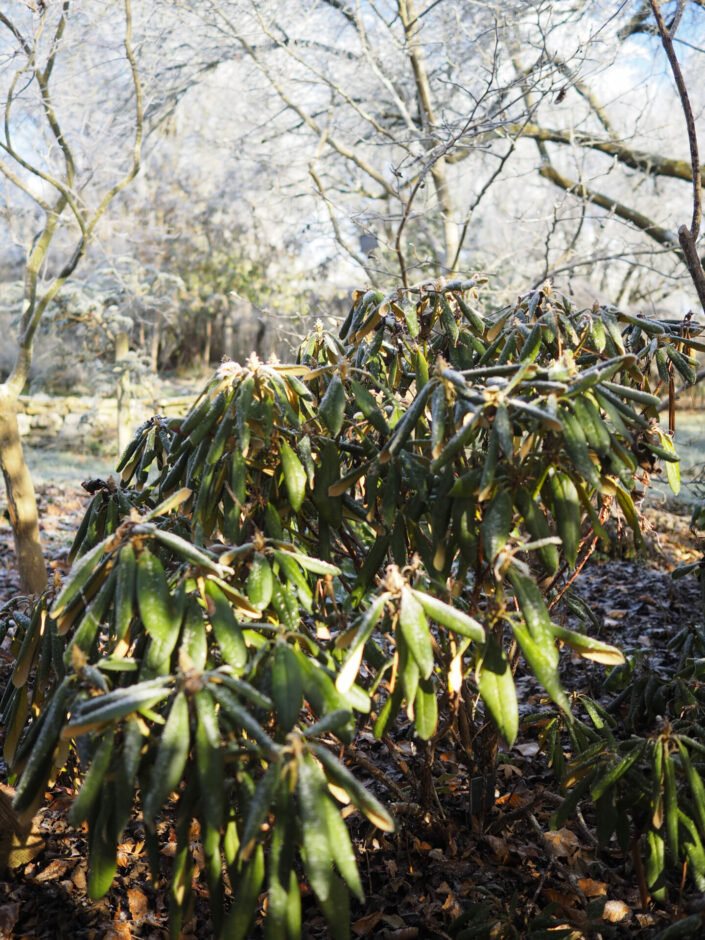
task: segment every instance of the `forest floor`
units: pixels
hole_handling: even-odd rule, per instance
[[[352,771],[392,808],[400,827],[395,835],[382,834],[356,814],[349,818],[367,897],[364,904],[353,902],[353,936],[403,940],[449,938],[450,923],[465,911],[479,910],[485,926],[496,923],[492,937],[649,937],[689,912],[696,895],[687,883],[666,904],[643,907],[631,856],[622,854],[614,841],[606,848],[598,848],[590,804],[555,830],[549,820],[561,800],[559,786],[539,742],[540,726],[524,725],[514,748],[500,751],[494,789],[484,812],[477,812],[477,781],[467,769],[459,742],[449,734],[429,750],[402,733],[378,742],[364,725],[346,754]],[[139,817],[133,818],[119,847],[117,878],[108,894],[97,902],[86,897],[86,832],[69,827],[67,813],[75,793],[70,779],[59,777],[37,819],[47,846],[41,854],[0,881],[0,938],[51,940],[58,938],[162,938],[168,936],[168,876],[175,835],[168,817],[161,823],[163,866],[156,885],[151,882]],[[690,508],[682,501],[671,500],[658,487],[643,508],[648,529],[646,554],[638,557],[626,549],[622,557],[592,557],[576,584],[601,626],[600,639],[661,657],[670,637],[704,618],[699,586],[693,576],[674,581],[670,575],[675,566],[698,559],[703,549],[689,528]],[[82,478],[106,474],[106,467],[94,462],[83,467],[73,463],[73,477],[45,478],[60,469],[57,462],[40,476],[38,487],[44,544],[51,567],[62,573],[75,528],[90,497],[77,484]],[[187,940],[212,936],[197,823],[192,830],[195,905],[182,936]],[[606,669],[563,650],[562,665],[565,688],[599,699]],[[0,607],[18,590],[10,528],[6,519],[0,520]],[[304,935],[312,940],[329,936],[312,898],[304,899]],[[546,700],[533,680],[519,668],[517,683],[523,707],[534,709]],[[553,904],[550,926],[569,925],[573,933],[541,933],[540,913]],[[0,647],[0,688],[10,672],[9,653]],[[250,936],[261,937],[261,919]],[[0,780],[8,769],[0,764]]]

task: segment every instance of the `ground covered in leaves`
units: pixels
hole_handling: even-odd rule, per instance
[[[558,785],[539,744],[540,726],[528,723],[511,751],[500,752],[495,781],[478,777],[464,764],[461,744],[449,734],[430,748],[400,733],[377,742],[365,727],[345,754],[352,771],[392,808],[400,826],[394,837],[378,832],[358,815],[349,817],[367,896],[364,906],[353,902],[353,936],[383,938],[448,938],[451,921],[465,912],[474,924],[502,922],[507,928],[496,936],[537,936],[541,926],[572,925],[575,937],[650,936],[693,909],[694,895],[688,884],[668,906],[643,909],[631,857],[625,857],[615,844],[599,849],[589,805],[558,829],[551,829],[550,817],[561,800]],[[167,878],[176,838],[168,817],[162,823],[162,874],[156,885],[151,881],[138,814],[132,821],[119,848],[118,875],[108,895],[96,903],[86,896],[86,834],[67,825],[67,813],[75,792],[67,774],[48,795],[38,823],[47,845],[41,854],[0,881],[0,938],[160,938],[168,936]],[[674,582],[669,572],[677,565],[700,557],[699,545],[688,528],[687,510],[661,505],[645,510],[650,527],[647,557],[593,557],[575,585],[600,623],[600,639],[662,659],[669,637],[703,617],[699,586],[691,576]],[[43,538],[52,567],[59,573],[88,496],[77,486],[41,486],[40,491]],[[195,860],[195,905],[182,936],[205,938],[211,933],[198,827],[194,823],[192,844]],[[565,688],[601,699],[605,668],[563,651]],[[0,522],[0,606],[18,591],[9,524]],[[304,910],[305,936],[314,940],[328,936],[324,921],[310,896]],[[539,709],[544,698],[531,676],[517,678],[524,712]],[[1,681],[9,672],[9,653],[1,647]],[[0,766],[0,779],[5,779],[7,767]]]

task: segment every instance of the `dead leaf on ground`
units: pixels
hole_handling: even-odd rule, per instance
[[[43,883],[59,879],[64,875],[69,867],[69,863],[62,859],[54,859],[49,865],[37,874],[34,878],[35,882]]]
[[[133,887],[127,889],[127,899],[130,912],[132,916],[133,920],[137,922],[145,917],[149,910],[149,902],[145,893],[138,888]]]
[[[509,859],[510,852],[507,842],[503,839],[490,834],[486,834],[483,839],[489,844],[498,860],[503,863]]]
[[[537,741],[518,742],[512,748],[524,757],[533,757],[537,755],[540,749],[539,745]]]
[[[622,921],[631,916],[632,910],[625,902],[618,900],[608,900],[603,908],[602,919],[612,923],[617,923]]]
[[[606,895],[607,891],[607,884],[603,882],[594,880],[590,878],[580,878],[577,883],[581,891],[588,897],[597,897]]]
[[[383,917],[383,911],[376,911],[359,919],[352,924],[352,929],[355,934],[362,937],[369,935]]]
[[[110,924],[103,936],[104,940],[131,940],[132,936],[132,932],[128,923],[122,922],[117,922]]]
[[[551,903],[555,903],[566,916],[570,917],[573,922],[578,923],[585,919],[585,913],[575,906],[577,900],[576,896],[567,894],[558,890],[546,887],[542,889],[542,895]]]
[[[4,935],[11,936],[14,927],[20,914],[21,906],[20,902],[13,902],[0,906],[0,932]]]
[[[85,863],[81,863],[76,867],[72,873],[72,881],[77,890],[82,892],[86,890],[87,885],[86,868]]]
[[[570,830],[566,828],[558,830],[551,830],[545,833],[545,838],[552,853],[558,857],[569,857],[574,855],[580,848],[580,844],[576,835]]]

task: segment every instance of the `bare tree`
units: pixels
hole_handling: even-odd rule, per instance
[[[347,255],[374,281],[395,266],[405,280],[408,270],[434,275],[485,264],[509,286],[540,265],[537,278],[590,270],[592,278],[607,277],[611,294],[645,296],[659,284],[667,291],[682,278],[682,250],[668,210],[670,193],[692,178],[689,160],[673,152],[672,107],[661,82],[645,102],[643,88],[624,88],[629,63],[656,29],[651,12],[639,9],[639,30],[627,28],[634,11],[609,2],[590,4],[529,2],[496,4],[449,0],[416,6],[413,0],[358,4],[348,0],[316,0],[292,4],[262,0],[200,0],[190,6],[215,60],[239,65],[238,79],[253,88],[260,77],[267,85],[256,90],[260,121],[244,145],[263,153],[287,141],[292,199],[305,191],[304,171],[331,233]]]
[[[222,56],[245,57],[268,82],[279,110],[272,134],[286,133],[304,153],[313,190],[320,199],[339,246],[373,278],[376,269],[395,260],[405,282],[409,266],[430,274],[451,273],[458,268],[469,230],[469,220],[505,166],[514,146],[505,127],[527,120],[520,80],[513,74],[507,48],[519,20],[526,19],[527,4],[480,5],[458,0],[419,7],[411,0],[368,5],[329,0],[294,6],[207,0],[198,6],[204,23],[222,37]],[[540,95],[550,95],[558,69],[549,61],[541,72]],[[372,259],[357,245],[361,234],[374,235],[380,249]],[[481,158],[471,168],[459,165],[458,155],[471,149]],[[541,29],[550,32],[560,24],[540,13]],[[500,135],[506,140],[504,146],[495,145]]]
[[[117,122],[115,110],[91,101],[100,110],[82,116],[81,133],[71,137],[69,116],[81,102],[90,102],[96,85],[97,61],[89,72],[77,57],[77,47],[86,51],[87,7],[65,0],[59,3],[32,4],[12,16],[0,11],[0,24],[5,32],[3,50],[10,64],[4,95],[4,124],[0,145],[0,172],[23,208],[27,237],[23,303],[19,319],[17,355],[11,373],[0,386],[0,455],[23,590],[37,594],[46,586],[47,577],[39,536],[35,493],[24,457],[17,423],[17,402],[28,378],[36,332],[48,306],[77,268],[99,223],[112,201],[139,172],[143,125],[142,88],[132,45],[132,14],[130,0],[124,0],[122,11],[122,56],[116,61],[108,53],[115,46],[110,32],[117,26],[113,11],[102,8],[94,25],[98,56],[106,57],[108,76],[114,95],[132,100],[130,116],[121,111]],[[99,143],[101,150],[86,148],[87,143]],[[112,160],[117,142],[118,165]]]
[[[628,268],[623,285],[637,298],[644,300],[648,292],[638,291],[632,276],[639,267],[648,276],[648,268],[672,283],[683,280],[687,270],[695,282],[700,265],[695,248],[695,237],[684,240],[676,222],[684,182],[699,190],[704,175],[692,147],[696,138],[693,111],[689,104],[689,157],[676,155],[680,149],[673,118],[678,99],[670,97],[665,81],[651,75],[648,87],[641,83],[641,108],[636,102],[634,119],[627,124],[613,90],[611,106],[604,102],[592,82],[565,60],[558,49],[547,47],[545,53],[563,74],[563,85],[556,99],[537,102],[531,97],[535,64],[525,64],[529,56],[525,50],[517,50],[513,65],[524,85],[524,95],[530,120],[505,130],[517,140],[533,141],[539,158],[538,175],[569,195],[567,205],[582,206],[572,243],[564,240],[562,249],[547,258],[542,277],[590,263],[619,262]],[[703,21],[702,4],[682,1],[673,6],[668,27],[664,22],[658,6],[648,1],[620,27],[618,10],[604,21],[612,36],[613,56],[611,72],[617,75],[627,62],[650,41],[643,37],[660,33],[673,48],[675,33],[689,5],[693,24]],[[596,207],[592,222],[625,226],[637,235],[621,253],[611,250],[590,258],[590,252],[573,251],[590,207]],[[654,123],[647,114],[650,102],[647,88],[659,90],[653,112],[661,125],[661,139],[657,144]],[[685,48],[693,57],[704,52],[686,41]],[[640,47],[629,48],[634,36],[640,36]],[[682,74],[677,94],[683,100]],[[652,68],[654,49],[649,61]]]

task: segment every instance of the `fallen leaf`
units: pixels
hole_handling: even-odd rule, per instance
[[[605,904],[602,915],[603,920],[613,923],[618,923],[631,916],[631,909],[627,904],[622,901],[616,900],[608,900]]]
[[[102,935],[104,940],[131,940],[132,934],[129,924],[122,922],[115,922],[117,923],[112,923]]]
[[[588,897],[597,897],[606,895],[608,887],[606,883],[594,880],[590,878],[580,878],[577,883],[581,891]]]
[[[570,916],[571,919],[577,922],[584,914],[575,907],[576,898],[554,889],[548,888],[544,888],[541,893],[546,897],[549,902],[554,903],[559,906],[565,915]]]
[[[537,755],[540,749],[538,742],[534,741],[530,741],[522,743],[515,744],[513,749],[523,756],[526,757],[533,757]]]
[[[0,906],[0,934],[10,937],[19,916],[22,905],[18,902],[12,902]]]
[[[509,849],[505,840],[487,833],[484,837],[485,841],[489,844],[497,858],[502,863],[507,861],[509,857]]]
[[[85,864],[79,864],[72,873],[72,881],[78,891],[85,892],[87,887],[86,868]]]
[[[59,879],[60,877],[64,875],[69,867],[69,863],[61,859],[54,859],[41,871],[34,877],[34,882],[43,883]]]
[[[569,857],[573,855],[578,851],[580,843],[576,835],[570,830],[566,828],[558,830],[552,830],[545,833],[545,838],[552,853],[558,857]]]
[[[149,909],[149,903],[147,897],[141,889],[137,888],[128,888],[127,893],[127,899],[130,912],[134,921],[138,922],[145,916]]]
[[[376,911],[359,919],[352,924],[352,929],[355,934],[359,936],[367,936],[377,925],[383,916],[383,912],[379,911]]]

